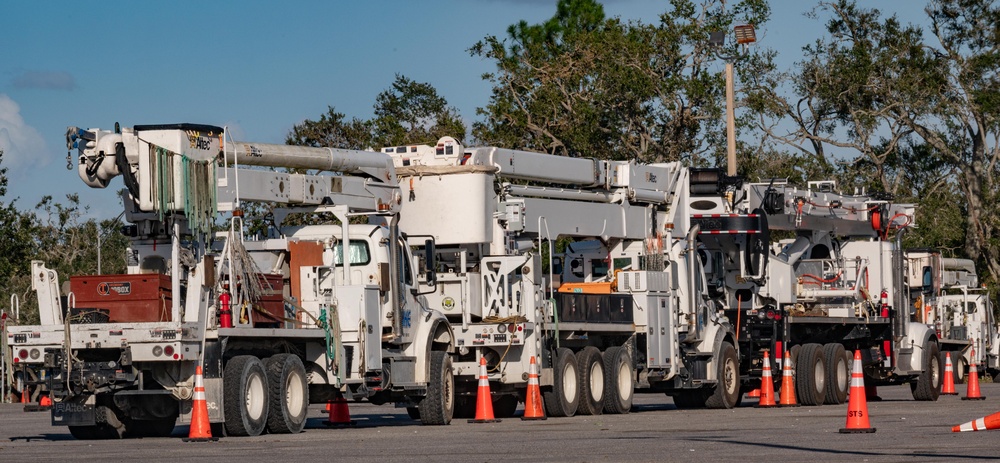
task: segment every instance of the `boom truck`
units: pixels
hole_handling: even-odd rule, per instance
[[[203,366],[206,398],[213,430],[233,435],[300,432],[304,427],[308,405],[344,397],[413,407],[425,424],[449,424],[453,414],[452,329],[443,313],[428,308],[416,278],[416,263],[398,228],[400,193],[392,160],[383,153],[230,141],[220,127],[190,124],[170,124],[107,130],[70,128],[67,144],[79,151],[79,177],[90,187],[105,188],[116,175],[124,178],[125,232],[129,237],[127,274],[72,276],[65,306],[59,302],[58,277],[39,263],[34,272],[42,284],[39,288],[42,326],[16,327],[9,335],[14,351],[42,357],[53,404],[52,425],[67,426],[74,437],[87,439],[169,434],[177,421],[189,423],[196,367]],[[336,225],[286,227],[264,239],[244,241],[240,203],[261,200],[289,206],[274,213],[277,226],[288,212],[325,213],[340,222]],[[331,175],[282,173],[255,166],[299,168],[335,172]],[[227,231],[217,231],[217,211],[232,213]],[[356,216],[377,217],[381,225],[351,223]],[[433,269],[423,269],[423,280],[433,285]],[[434,243],[423,244],[431,255]]]
[[[662,391],[688,402],[725,409],[736,405],[744,376],[734,328],[724,311],[750,305],[756,282],[763,277],[766,225],[761,214],[735,214],[726,195],[735,191],[740,179],[726,177],[715,169],[687,169],[678,163],[643,165],[632,162],[566,157],[492,147],[464,147],[448,136],[433,146],[403,146],[383,148],[394,160],[404,194],[400,227],[418,246],[429,236],[435,243],[436,290],[427,296],[429,305],[444,312],[453,325],[455,338],[456,414],[470,414],[474,409],[478,360],[485,357],[497,415],[510,415],[525,393],[531,356],[539,358],[541,388],[549,416],[629,412],[634,390]],[[607,278],[602,281],[570,281],[561,277],[553,244],[560,237],[597,243]]]
[[[943,257],[940,251],[929,249],[914,249],[905,251],[908,264],[907,280],[912,291],[911,304],[916,319],[933,327],[937,334],[942,348],[942,363],[946,355],[951,355],[956,383],[964,382],[970,364],[976,364],[979,372],[994,375],[1000,373],[998,366],[1000,359],[1000,340],[989,292],[980,285],[973,260]]]
[[[767,258],[767,279],[760,289],[763,311],[741,313],[744,322],[739,326],[746,342],[773,346],[774,352],[790,351],[796,371],[796,398],[804,405],[836,404],[844,402],[849,391],[851,351],[861,350],[866,380],[875,384],[909,383],[915,400],[936,400],[942,383],[941,353],[943,341],[933,326],[925,323],[911,311],[911,295],[923,289],[908,278],[908,262],[901,244],[902,236],[914,223],[915,205],[891,203],[889,198],[876,195],[838,193],[834,182],[810,182],[805,189],[778,180],[747,184],[744,200],[749,208],[759,208],[767,214],[769,227],[773,233],[785,233],[785,238],[777,240]]]

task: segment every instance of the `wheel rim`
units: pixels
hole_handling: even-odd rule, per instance
[[[603,367],[600,362],[594,361],[591,366],[589,378],[589,387],[593,401],[597,401],[603,398],[604,390],[604,376]]]
[[[737,371],[735,363],[732,359],[727,359],[724,369],[724,387],[727,395],[732,395],[736,393],[737,383],[736,379]]]
[[[825,385],[826,373],[822,362],[816,361],[814,369],[814,378],[817,391],[825,391]]]
[[[850,375],[847,366],[847,362],[845,358],[841,357],[836,366],[836,374],[838,390],[846,392],[848,388],[850,378],[849,377]]]
[[[935,361],[935,359],[931,359],[930,364],[930,377],[932,386],[936,386],[936,385],[940,384],[940,373],[939,369],[940,363],[939,361]]]
[[[286,393],[285,397],[288,410],[292,413],[297,414],[303,408],[304,402],[304,395],[303,382],[297,373],[289,374],[286,380]]]
[[[265,394],[264,379],[259,375],[254,374],[250,377],[248,382],[245,400],[247,410],[250,418],[254,420],[260,419],[263,415],[265,407]]]
[[[572,365],[566,365],[562,376],[563,390],[563,395],[568,402],[575,402],[578,388],[577,381],[577,377],[575,369]]]
[[[629,393],[631,389],[631,380],[629,372],[630,372],[629,366],[624,361],[619,365],[617,379],[617,386],[619,397],[622,399],[626,399],[629,397]]]
[[[453,388],[454,380],[452,372],[450,368],[445,369],[442,387],[442,392],[443,396],[442,401],[445,410],[452,410],[454,406],[454,399]]]

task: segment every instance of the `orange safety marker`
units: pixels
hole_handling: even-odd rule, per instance
[[[535,356],[530,356],[529,377],[526,396],[524,413],[521,420],[546,420],[542,398],[540,391],[538,369]]]
[[[985,400],[985,396],[981,396],[977,367],[975,361],[975,351],[973,348],[970,352],[970,357],[972,360],[969,366],[967,394],[966,397],[962,397],[962,400]]]
[[[761,395],[761,388],[757,388],[747,393],[747,397],[750,398],[759,398]]]
[[[945,354],[946,360],[945,364],[943,385],[939,395],[958,395],[955,388],[954,379],[954,370],[950,354]]]
[[[198,442],[217,441],[220,439],[212,436],[205,391],[203,380],[203,373],[202,366],[198,365],[196,369],[190,429],[189,430],[189,437],[181,439],[185,442]]]
[[[961,432],[987,430],[995,430],[1000,429],[1000,412],[999,412],[959,425],[954,426],[952,429],[953,432]]]
[[[356,425],[356,421],[350,419],[349,407],[346,399],[342,395],[334,400],[327,403],[328,416],[328,420],[321,423],[327,426],[352,426]]]
[[[759,408],[774,407],[777,405],[774,399],[774,387],[771,373],[769,351],[764,349],[763,370],[762,377],[761,394],[759,402],[755,407]]]
[[[787,350],[784,355],[783,376],[780,391],[780,398],[779,407],[795,407],[799,406],[795,394],[795,385],[789,352]]]
[[[501,420],[495,418],[492,405],[492,398],[490,390],[486,362],[485,357],[481,357],[480,364],[480,371],[477,395],[477,403],[475,419],[468,420],[469,423],[485,423],[500,422]]]
[[[870,426],[867,407],[867,402],[865,396],[865,389],[861,358],[861,350],[856,350],[854,359],[851,378],[846,428],[840,429],[840,433],[873,433],[877,430]]]

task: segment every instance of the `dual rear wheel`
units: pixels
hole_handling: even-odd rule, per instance
[[[595,415],[604,413],[617,414],[629,413],[632,407],[634,387],[634,365],[627,348],[615,346],[607,349],[602,353],[597,347],[589,346],[576,353],[567,348],[557,349],[553,364],[553,388],[542,393],[547,415],[555,417],[568,417],[576,414]]]
[[[223,402],[226,434],[236,436],[254,436],[262,434],[266,429],[273,433],[297,433],[302,431],[305,425],[309,402],[309,392],[304,366],[298,356],[291,354],[277,354],[264,361],[254,356],[244,355],[234,357],[227,362],[223,375]]]

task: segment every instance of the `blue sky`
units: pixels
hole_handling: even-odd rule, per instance
[[[118,179],[107,190],[91,190],[78,180],[75,170],[66,170],[64,135],[67,126],[111,128],[116,121],[124,125],[189,122],[229,126],[239,140],[281,143],[293,124],[322,115],[330,104],[349,116],[371,118],[374,99],[400,73],[417,81],[430,83],[470,122],[475,119],[475,109],[488,103],[490,85],[479,76],[494,69],[490,62],[468,55],[467,49],[486,35],[505,36],[506,27],[522,19],[535,24],[554,15],[556,0],[373,0],[369,1],[207,2],[184,1],[8,2],[3,8],[5,21],[0,30],[0,145],[5,152],[3,166],[8,167],[9,191],[3,202],[16,198],[21,209],[31,208],[46,194],[62,200],[67,193],[79,193],[92,214],[105,219],[120,213],[114,191],[123,187]],[[779,51],[779,63],[788,67],[801,58],[801,47],[816,39],[822,31],[822,22],[801,16],[816,2],[774,0],[772,22],[758,32],[759,43]],[[669,6],[667,0],[613,0],[605,2],[605,14],[650,23]],[[905,21],[921,21],[924,1],[860,0],[860,5],[898,14]]]

